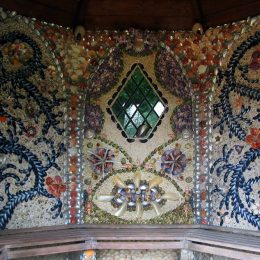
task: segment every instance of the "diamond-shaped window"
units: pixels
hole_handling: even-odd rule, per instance
[[[153,133],[163,116],[167,111],[167,100],[163,98],[161,92],[157,91],[157,88],[144,70],[142,64],[134,64],[131,69],[127,74],[128,76],[122,81],[122,85],[119,87],[118,92],[113,95],[113,99],[109,101],[110,108],[108,110],[118,125],[118,128],[122,129],[122,134],[130,141],[137,139],[144,141],[152,137]]]

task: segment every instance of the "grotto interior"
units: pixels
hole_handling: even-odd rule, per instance
[[[6,1],[0,0],[0,227],[0,259],[182,259],[260,259],[260,161],[260,15],[260,1],[252,0],[245,1],[171,0],[152,1],[72,0],[18,0]]]

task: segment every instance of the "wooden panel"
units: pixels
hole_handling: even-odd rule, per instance
[[[29,17],[34,17],[41,21],[47,21],[45,22],[55,23],[59,25],[67,26],[71,26],[72,24],[76,6],[71,6],[71,8],[62,8],[57,6],[62,6],[61,0],[58,1],[55,8],[37,1],[22,0],[8,1],[4,0],[0,0],[0,6],[7,10],[14,11],[16,11],[18,14],[23,15]]]
[[[220,4],[216,5],[216,4],[212,2],[212,6],[202,6],[203,12],[204,12],[208,27],[209,26],[214,26],[221,25],[226,23],[230,23],[241,20],[245,19],[249,16],[253,17],[254,16],[259,15],[260,9],[260,1],[237,1],[233,0],[231,1],[226,1],[226,3],[222,5]]]
[[[23,256],[33,256],[85,250],[90,248],[99,249],[131,249],[135,248],[146,249],[173,249],[182,248],[229,257],[235,254],[237,259],[253,259],[260,256],[260,236],[259,232],[241,230],[241,234],[238,229],[233,229],[192,225],[182,225],[178,226],[172,225],[146,225],[132,225],[134,226],[124,225],[112,226],[106,225],[71,225],[66,226],[28,229],[20,230],[8,230],[0,233],[0,244],[5,245],[9,259],[19,258]],[[138,243],[132,242],[137,240]]]
[[[260,6],[260,0],[221,0],[217,1],[203,0],[127,0],[120,1],[110,0],[37,0],[32,1],[28,0],[14,0],[10,1],[4,0],[0,0],[0,6],[7,10],[16,11],[20,14],[31,17],[35,17],[40,20],[65,26],[69,26],[73,27],[74,23],[81,23],[85,24],[86,28],[92,30],[101,29],[128,29],[132,27],[143,29],[166,30],[190,30],[195,22],[204,19],[208,26],[214,26],[239,20],[259,14]]]
[[[33,5],[36,5],[34,4],[45,6],[54,9],[59,10],[70,13],[74,13],[78,4],[79,4],[80,0],[44,0],[34,0],[29,2],[33,2]]]
[[[152,0],[145,0],[141,1],[137,0],[127,1],[101,0],[89,0],[85,12],[85,26],[89,29],[120,29],[128,29],[132,27],[140,29],[165,30],[172,30],[185,29],[190,30],[195,21],[195,16],[196,8],[194,8],[194,2],[189,0],[180,1],[164,0],[160,1]]]
[[[193,251],[201,252],[203,253],[215,255],[232,258],[243,260],[259,260],[259,258],[260,256],[256,254],[243,252],[238,252],[235,250],[228,249],[222,248],[218,248],[206,245],[197,244],[191,243],[189,243],[188,248],[189,249]]]
[[[130,16],[124,15],[126,16],[89,16],[85,17],[85,27],[90,30],[101,29],[113,30],[115,29],[120,30],[132,28],[141,29],[146,30],[144,29],[159,30],[181,30],[179,29],[191,30],[194,21],[192,17],[161,17],[157,16],[157,17],[141,15],[142,16],[133,16],[135,15]]]
[[[260,2],[259,0],[235,0],[222,0],[216,1],[204,0],[200,0],[200,3],[203,13],[208,16],[213,15],[211,14],[222,13],[223,11],[232,10],[233,10],[240,6],[240,7],[243,6],[243,7],[250,6],[257,4],[259,4]],[[259,11],[259,8],[258,10],[255,11]]]
[[[101,250],[106,249],[118,249],[116,250],[125,249],[129,250],[134,249],[158,249],[163,250],[170,249],[175,250],[183,248],[181,242],[139,242],[138,243],[134,242],[99,242],[95,245],[95,249]],[[87,243],[79,243],[81,244],[55,246],[51,247],[37,248],[31,249],[27,249],[11,251],[8,255],[8,259],[15,259],[23,257],[30,257],[42,255],[48,255],[57,254],[65,252],[75,252],[87,250],[93,247]]]
[[[86,13],[88,15],[99,15],[97,16],[103,15],[114,16],[112,15],[121,16],[129,16],[133,15],[136,16],[140,15],[151,16],[157,16],[161,17],[164,16],[169,17],[169,16],[173,17],[177,16],[193,16],[193,6],[192,1],[188,0],[177,1],[169,0],[141,0],[143,1],[137,0],[126,1],[104,0],[89,0],[88,3]]]

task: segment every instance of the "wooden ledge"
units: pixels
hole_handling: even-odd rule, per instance
[[[0,234],[0,249],[2,253],[0,259],[14,259],[31,256],[56,254],[60,253],[81,251],[89,249],[171,249],[175,250],[180,249],[185,249],[227,257],[236,257],[236,259],[260,259],[260,233],[256,231],[249,231],[236,229],[199,225],[65,225],[58,226],[2,231]]]

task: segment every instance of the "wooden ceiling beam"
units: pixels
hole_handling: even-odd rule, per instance
[[[207,26],[215,26],[240,20],[245,19],[249,16],[254,16],[259,14],[260,6],[260,0],[220,0],[216,1],[202,0],[159,0],[124,0],[122,1],[108,0],[36,0],[32,1],[28,0],[0,0],[0,6],[6,10],[15,11],[19,14],[29,17],[34,17],[39,20],[60,25],[73,27],[77,24],[83,24],[88,30],[103,29],[113,30],[116,29],[129,29],[131,26],[139,29],[164,30],[190,30],[195,22],[199,22]]]
[[[99,16],[95,15],[91,16],[89,15],[85,17],[85,28],[88,30],[103,30],[101,29],[110,30],[122,30],[126,29],[133,28],[144,30],[146,29],[153,30],[191,30],[194,21],[193,17],[172,17],[158,16],[154,17],[150,16],[143,16],[141,17],[137,15],[113,16]]]
[[[54,8],[60,11],[72,13],[76,6],[75,2],[79,0],[54,0],[56,1],[50,0],[33,0],[33,3],[39,5],[41,5],[48,8]],[[16,1],[18,0],[14,0]],[[31,2],[30,0],[29,2]]]
[[[192,5],[192,1],[188,0],[159,0],[161,1],[155,0],[126,0],[122,1],[108,0],[88,0],[88,8],[86,11],[86,15],[95,15],[99,16],[104,15],[104,16],[108,15],[112,16],[123,15],[131,16],[130,15],[159,16],[167,16],[165,17],[174,16],[181,16],[185,17],[188,16],[193,15]]]

